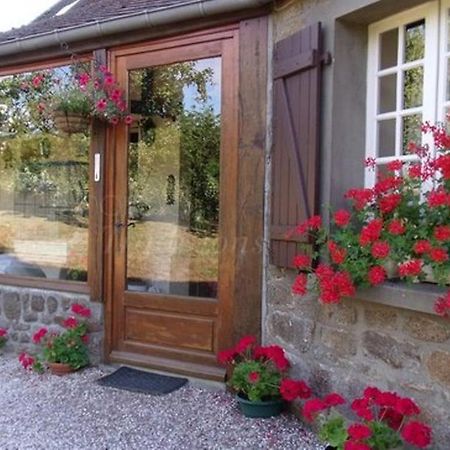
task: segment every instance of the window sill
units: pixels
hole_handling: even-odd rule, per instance
[[[447,291],[447,289],[428,283],[420,283],[410,285],[400,281],[398,282],[388,282],[378,287],[358,290],[355,298],[362,300],[408,310],[416,311],[433,315],[437,315],[434,309],[434,305],[438,297],[444,295]]]

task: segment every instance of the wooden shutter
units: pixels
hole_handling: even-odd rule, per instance
[[[289,236],[289,232],[299,223],[317,213],[318,201],[318,175],[321,67],[324,60],[322,52],[321,23],[306,28],[276,44],[274,54],[274,104],[272,170],[271,231],[271,263],[283,267],[293,267],[292,262],[300,242],[307,242],[300,236]]]

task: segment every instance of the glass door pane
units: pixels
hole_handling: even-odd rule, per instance
[[[203,297],[216,297],[218,278],[218,240],[221,92],[221,58],[217,57],[129,71],[129,94],[132,112],[136,120],[129,130],[128,165],[127,290],[151,293]]]

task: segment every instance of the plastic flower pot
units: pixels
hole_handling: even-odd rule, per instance
[[[280,415],[284,408],[284,401],[280,399],[264,401],[251,401],[247,399],[240,393],[236,397],[238,402],[239,408],[243,415],[247,417],[254,418],[266,418]]]
[[[87,132],[90,122],[89,118],[81,114],[77,113],[69,113],[62,111],[55,111],[53,117],[54,122],[56,129],[66,134],[83,133]]]
[[[48,367],[50,371],[53,375],[62,376],[74,372],[74,370],[69,364],[61,363],[52,363],[48,362]]]

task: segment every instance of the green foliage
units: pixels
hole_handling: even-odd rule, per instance
[[[369,426],[374,434],[368,439],[368,444],[373,448],[377,450],[389,450],[401,447],[402,442],[399,437],[397,432],[390,428],[386,423],[379,421],[372,421]]]
[[[338,450],[342,450],[345,442],[348,437],[346,426],[344,419],[341,415],[336,415],[336,416],[328,418],[320,427],[318,436],[322,441],[327,443],[332,446],[337,448]]]
[[[77,88],[71,88],[66,90],[61,91],[59,95],[54,99],[54,110],[59,111],[66,113],[73,113],[80,114],[87,117],[91,114],[91,103],[88,98],[84,92]]]
[[[233,373],[229,384],[237,391],[247,396],[250,401],[258,401],[280,398],[279,388],[281,381],[281,375],[279,371],[275,370],[270,363],[253,360],[248,360],[238,363],[234,368]],[[257,374],[258,382],[252,382],[251,379],[252,374]]]
[[[83,323],[67,330],[60,334],[50,338],[43,350],[43,354],[45,361],[53,363],[63,363],[68,364],[75,370],[88,365],[89,361],[88,350],[86,345],[83,341],[83,336],[85,336],[87,331],[86,324]]]

